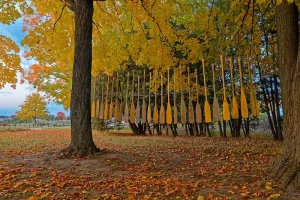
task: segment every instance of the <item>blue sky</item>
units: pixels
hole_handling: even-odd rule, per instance
[[[19,105],[22,104],[25,99],[26,95],[36,91],[29,85],[25,82],[24,84],[18,84],[16,89],[11,88],[8,84],[2,89],[0,89],[0,115],[12,115],[19,109]],[[13,24],[9,25],[5,25],[0,23],[0,34],[10,38],[20,47],[20,56],[24,52],[24,48],[21,46],[21,42],[27,33],[22,32],[22,17]],[[64,110],[62,105],[58,105],[54,103],[49,103],[47,107],[50,113],[56,115],[56,113],[60,111],[64,111]],[[21,67],[26,68],[35,62],[33,60],[28,60],[21,57]],[[69,115],[69,112],[66,112],[66,115]]]

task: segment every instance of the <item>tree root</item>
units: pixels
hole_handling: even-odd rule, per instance
[[[68,147],[64,149],[59,152],[58,158],[62,159],[65,158],[77,157],[81,158],[89,156],[101,151],[99,147],[98,149],[95,145],[93,145],[86,147],[73,147],[70,143],[69,147]]]
[[[280,181],[282,187],[292,191],[300,189],[300,163],[297,163],[291,155],[287,155],[284,159],[278,160],[277,164],[275,166],[274,170],[271,174],[275,181]]]

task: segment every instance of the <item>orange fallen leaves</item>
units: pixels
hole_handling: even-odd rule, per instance
[[[28,131],[9,133],[0,133],[0,142],[4,144],[0,148],[1,155],[0,170],[0,196],[4,196],[9,199],[13,198],[22,199],[36,198],[55,199],[193,199],[235,199],[276,198],[286,195],[280,189],[277,183],[271,182],[257,182],[261,179],[267,168],[271,165],[270,158],[274,157],[274,143],[270,141],[223,140],[218,138],[205,138],[179,137],[174,139],[166,137],[136,137],[132,136],[97,133],[93,136],[97,146],[107,149],[105,153],[86,159],[68,159],[64,160],[56,159],[53,155],[59,150],[67,146],[70,140],[70,130],[48,129],[37,131]],[[273,189],[268,191],[267,186]]]

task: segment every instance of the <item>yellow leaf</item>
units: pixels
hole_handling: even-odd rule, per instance
[[[243,192],[245,193],[240,193],[240,195],[244,197],[248,197],[248,193]]]
[[[38,198],[36,196],[32,196],[27,199],[29,200],[36,200]]]
[[[280,197],[280,194],[276,193],[278,194],[272,194],[268,197],[274,198],[276,198]]]
[[[197,200],[204,200],[204,197],[202,196],[198,196]]]
[[[264,187],[268,190],[271,190],[273,188],[269,185],[267,185]]]

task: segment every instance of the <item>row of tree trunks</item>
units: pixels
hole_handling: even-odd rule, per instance
[[[274,141],[275,140],[283,140],[283,134],[282,125],[280,105],[279,98],[279,87],[278,76],[273,76],[269,78],[262,78],[260,67],[259,66],[259,71],[261,87],[261,91],[264,104],[268,119],[270,129],[272,133]]]

